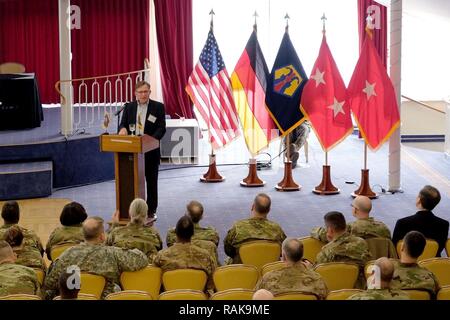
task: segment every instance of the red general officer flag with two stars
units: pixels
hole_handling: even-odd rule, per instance
[[[334,147],[352,132],[352,123],[350,113],[350,107],[347,100],[346,88],[327,43],[324,34],[320,49],[309,80],[305,86],[301,101],[301,108],[303,113],[308,117],[315,132],[324,151],[328,151]]]
[[[351,109],[358,124],[361,134],[368,145],[371,149],[375,150],[381,146],[399,126],[400,120],[396,95],[394,88],[377,52],[370,36],[366,36],[359,58],[348,87],[348,97]]]

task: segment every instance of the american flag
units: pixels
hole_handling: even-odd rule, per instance
[[[210,30],[208,36],[207,41],[202,51],[198,62],[188,80],[186,89],[196,109],[208,126],[210,142],[214,150],[226,145],[240,135],[237,115],[232,93],[230,78],[228,74],[217,43],[212,30]]]

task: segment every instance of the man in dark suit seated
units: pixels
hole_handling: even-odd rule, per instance
[[[448,236],[449,222],[434,215],[432,211],[440,201],[441,197],[439,191],[435,188],[429,185],[425,185],[422,189],[416,199],[416,206],[419,211],[415,214],[398,220],[395,226],[393,234],[393,242],[395,246],[399,240],[401,240],[410,231],[419,231],[428,239],[434,240],[438,242],[439,246],[437,257],[441,257],[441,253],[445,246]]]

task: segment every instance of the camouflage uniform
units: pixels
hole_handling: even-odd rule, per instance
[[[357,288],[365,288],[366,284],[364,273],[363,269],[365,265],[371,258],[367,243],[362,238],[356,237],[346,232],[324,246],[323,246],[316,259],[316,264],[332,262],[346,262],[359,264],[360,270],[360,274],[357,282],[355,286]]]
[[[4,239],[6,233],[9,228],[16,225],[18,226],[22,233],[24,237],[24,247],[30,247],[35,248],[41,255],[45,252],[44,251],[42,244],[39,238],[34,231],[30,230],[27,229],[17,225],[17,224],[4,224],[4,225],[0,227],[0,239]]]
[[[415,263],[401,263],[400,261],[390,259],[394,263],[395,269],[393,277],[391,284],[391,287],[395,289],[410,289],[427,290],[433,298],[439,289],[439,286],[434,274],[426,269],[421,267]]]
[[[53,246],[65,244],[69,243],[73,243],[78,244],[84,241],[84,238],[82,232],[82,224],[72,226],[60,226],[53,230],[49,237],[45,250],[48,258],[50,259],[51,250]]]
[[[149,262],[147,256],[137,249],[131,250],[108,246],[101,244],[96,245],[83,242],[83,243],[70,248],[65,251],[61,255],[50,267],[46,278],[44,284],[46,298],[51,299],[55,296],[58,288],[58,281],[60,274],[70,266],[75,265],[79,267],[82,272],[88,272],[105,277],[106,283],[102,294],[102,298],[114,291],[114,286],[120,284],[120,276],[123,271],[136,271],[142,269],[147,266]]]
[[[41,292],[39,283],[36,274],[33,269],[21,265],[10,263],[4,263],[0,265],[0,296],[4,296],[12,294],[29,294],[41,296]]]
[[[351,235],[365,239],[378,237],[391,239],[391,233],[388,227],[382,222],[374,220],[374,218],[370,217],[367,219],[358,219],[354,221],[347,224],[347,230]],[[311,232],[311,237],[312,237],[326,243],[328,241],[326,235],[326,228],[322,227],[316,227]]]
[[[126,226],[113,227],[113,228],[109,233],[106,242],[107,245],[128,249],[132,249],[137,248],[146,254],[150,262],[158,251],[162,249],[162,241],[159,232],[154,227],[150,227],[129,222]]]
[[[207,250],[211,257],[213,258],[216,265],[217,266],[219,266],[220,265],[218,256],[218,252],[217,247],[213,242],[205,240],[191,240],[192,244],[193,244],[203,249]]]
[[[366,291],[365,292],[357,293],[346,299],[348,300],[410,300],[409,296],[405,293],[399,290],[385,289],[370,289]]]
[[[191,239],[192,240],[205,240],[213,242],[217,247],[219,243],[219,235],[216,229],[212,227],[202,227],[198,224],[200,223],[195,223],[194,226],[194,234]],[[175,232],[175,228],[172,228],[168,230],[166,238],[166,243],[168,247],[172,246],[176,241],[177,240]]]
[[[293,265],[287,266],[281,269],[272,271],[265,274],[259,281],[254,290],[265,289],[274,294],[292,291],[302,291],[315,294],[323,300],[327,294],[327,287],[324,281],[319,274],[314,271],[309,269],[300,262]]]
[[[275,241],[281,244],[285,240],[286,236],[279,224],[264,218],[257,218],[253,217],[251,218],[237,221],[228,232],[226,237],[224,240],[224,249],[226,254],[233,259],[233,263],[242,263],[239,254],[239,248],[243,243],[254,240],[264,240]]]
[[[31,268],[35,268],[43,270],[45,274],[47,268],[45,263],[42,257],[38,251],[33,248],[25,247],[24,247],[20,249],[13,248],[15,249],[13,249],[17,256],[17,259],[15,263],[21,265],[26,266]]]
[[[179,269],[196,269],[205,271],[208,277],[207,286],[208,290],[214,290],[214,285],[212,277],[214,271],[216,267],[214,260],[208,252],[208,251],[197,246],[191,243],[181,243],[177,242],[172,246],[157,253],[157,254],[153,262],[154,265],[161,268],[163,272]]]

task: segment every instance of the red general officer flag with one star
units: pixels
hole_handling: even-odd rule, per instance
[[[305,86],[301,101],[301,107],[304,114],[308,117],[315,132],[324,151],[328,151],[334,147],[352,132],[352,124],[349,105],[347,101],[347,95],[345,85],[340,74],[327,43],[324,34],[320,49],[309,80]]]
[[[381,146],[399,126],[400,118],[395,90],[376,50],[370,35],[365,39],[361,53],[348,87],[348,97],[351,109],[358,124],[361,134],[368,145],[371,149],[375,150]]]

